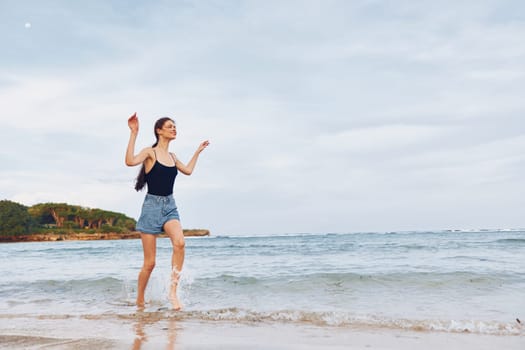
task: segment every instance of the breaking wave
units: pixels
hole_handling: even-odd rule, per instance
[[[284,310],[264,312],[238,308],[225,308],[212,310],[199,310],[178,312],[162,309],[150,312],[139,311],[129,314],[94,314],[72,315],[66,314],[60,315],[56,314],[50,315],[0,315],[0,319],[18,318],[59,319],[65,319],[76,318],[94,320],[101,319],[117,319],[135,322],[153,323],[165,320],[210,322],[255,323],[264,323],[268,324],[283,323],[301,325],[309,325],[325,327],[335,327],[359,329],[381,329],[406,330],[424,332],[468,333],[475,334],[525,336],[525,329],[518,319],[507,322],[474,320],[407,319],[393,319],[374,315],[360,316],[344,312],[321,312],[294,310]]]

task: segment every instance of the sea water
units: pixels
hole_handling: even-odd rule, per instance
[[[186,238],[186,258],[179,290],[185,310],[177,313],[169,309],[168,293],[172,247],[169,239],[157,239],[157,261],[146,292],[147,312],[158,313],[160,317],[176,317],[180,320],[311,324],[326,327],[367,327],[449,332],[469,332],[482,334],[525,335],[525,289],[525,230],[477,230],[459,231],[323,234],[290,234],[259,236],[219,236]],[[132,317],[137,310],[133,305],[136,296],[137,276],[142,264],[141,240],[115,240],[111,241],[72,241],[0,244],[0,319],[5,326],[11,317],[62,318]]]

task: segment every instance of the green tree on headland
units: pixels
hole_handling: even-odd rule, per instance
[[[46,227],[52,227],[68,229],[91,229],[100,230],[102,226],[120,228],[125,231],[133,230],[136,222],[132,219],[123,214],[96,208],[89,208],[63,203],[41,203],[28,208],[30,214],[39,225]]]
[[[18,203],[6,200],[0,201],[0,235],[5,236],[21,235],[31,233],[40,233],[53,232],[57,233],[76,232],[127,232],[135,230],[135,220],[120,213],[94,208],[90,208],[64,203],[42,203],[27,207]]]
[[[34,222],[31,216],[28,212],[28,208],[25,206],[18,203],[7,200],[0,200],[0,235],[5,236],[18,235],[30,233],[34,226]]]
[[[58,229],[64,226],[65,219],[66,219],[71,209],[66,203],[43,203],[32,206],[27,210],[39,223],[44,224],[49,224],[53,223]],[[51,218],[54,221],[50,221]]]

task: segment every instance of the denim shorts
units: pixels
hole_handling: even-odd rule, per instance
[[[136,230],[145,233],[154,234],[158,234],[162,233],[164,224],[170,220],[174,219],[180,221],[179,215],[173,195],[163,196],[159,196],[150,194],[146,194],[139,219],[136,226]]]

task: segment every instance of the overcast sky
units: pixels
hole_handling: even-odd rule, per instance
[[[178,175],[174,190],[184,228],[209,228],[214,235],[378,231],[525,227],[525,1],[460,1],[267,1],[0,1],[0,197],[29,205],[44,202],[61,202],[116,211],[138,218],[144,194],[133,189],[133,181],[139,169],[124,166],[124,156],[129,136],[127,118],[135,111],[141,120],[136,152],[154,142],[153,125],[158,117],[169,116],[176,120],[179,134],[170,149],[186,163],[202,140],[209,139],[212,144],[202,153],[193,176]]]

